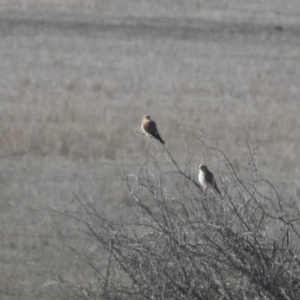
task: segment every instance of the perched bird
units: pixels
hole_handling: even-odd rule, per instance
[[[200,165],[199,168],[199,173],[198,178],[200,183],[203,187],[204,188],[204,192],[209,188],[218,192],[218,194],[222,196],[221,193],[218,188],[215,180],[214,177],[213,173],[209,171],[206,165]]]
[[[166,144],[165,143],[162,139],[157,129],[156,124],[153,120],[151,120],[149,115],[145,115],[142,120],[141,127],[141,128],[143,132],[146,136],[153,137],[160,141],[162,144]]]

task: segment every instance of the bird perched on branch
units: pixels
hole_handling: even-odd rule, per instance
[[[199,166],[199,173],[198,178],[200,183],[203,187],[204,188],[204,192],[209,188],[216,191],[221,197],[222,195],[218,188],[212,172],[210,172],[206,165],[203,165],[203,164]]]
[[[152,120],[151,119],[149,115],[145,115],[142,120],[141,127],[141,128],[143,132],[146,136],[153,137],[160,141],[162,144],[166,144],[165,143],[159,134],[158,130],[157,129],[156,123]]]

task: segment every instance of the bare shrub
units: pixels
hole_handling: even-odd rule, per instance
[[[196,179],[196,175],[191,156],[186,156],[182,165],[175,161],[168,149],[157,144],[158,149],[154,155],[148,154],[145,162],[140,168],[138,174],[131,174],[124,169],[120,179],[130,198],[129,205],[123,207],[117,218],[110,218],[98,212],[89,200],[83,201],[77,197],[81,208],[75,212],[57,212],[75,222],[67,228],[57,227],[64,240],[86,267],[77,267],[81,278],[66,280],[54,274],[55,282],[71,299],[236,299],[300,299],[300,269],[299,252],[300,233],[299,229],[300,221],[298,199],[289,199],[279,195],[275,187],[267,180],[261,178],[256,165],[255,157],[249,148],[250,159],[249,168],[242,174],[237,172],[224,153],[218,149],[206,148],[218,152],[223,195],[222,197],[209,192],[204,194]],[[78,240],[68,240],[69,232],[76,233]],[[85,236],[84,246],[78,241]]]

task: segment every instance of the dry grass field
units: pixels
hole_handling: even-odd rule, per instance
[[[150,142],[151,151],[155,151],[155,144],[137,133],[143,114],[149,114],[156,122],[169,150],[182,162],[186,148],[191,152],[195,151],[195,171],[200,162],[206,162],[213,170],[217,170],[217,156],[200,145],[195,135],[210,145],[223,149],[238,170],[242,170],[248,160],[245,138],[247,132],[252,149],[257,154],[262,174],[275,184],[281,193],[294,198],[299,185],[300,169],[298,159],[300,155],[300,5],[298,1],[200,1],[161,1],[39,0],[0,0],[0,171],[0,196],[1,248],[0,299],[58,299],[56,287],[51,285],[46,271],[55,270],[63,276],[76,277],[72,272],[75,261],[57,239],[51,226],[56,219],[45,211],[50,207],[72,209],[77,205],[72,193],[82,197],[88,197],[95,205],[113,215],[126,196],[117,176],[122,164],[130,171],[135,171],[144,160]]]

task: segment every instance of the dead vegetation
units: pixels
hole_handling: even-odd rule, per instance
[[[96,295],[104,293],[93,272],[67,253],[55,235],[50,234],[49,223],[56,224],[57,219],[40,209],[47,207],[81,212],[75,199],[71,199],[73,191],[83,203],[82,209],[92,203],[95,209],[105,210],[105,217],[112,218],[122,209],[124,230],[131,234],[131,209],[138,215],[150,216],[120,188],[116,174],[122,164],[135,180],[148,178],[154,192],[159,190],[157,179],[162,178],[161,185],[176,195],[162,194],[163,198],[155,198],[147,192],[150,208],[166,200],[166,211],[175,212],[170,224],[180,233],[181,227],[187,238],[174,236],[173,243],[177,241],[189,249],[193,246],[191,225],[183,223],[184,212],[177,198],[182,191],[187,202],[180,198],[192,219],[193,213],[224,222],[224,211],[232,213],[228,195],[223,208],[218,198],[206,201],[195,186],[192,190],[196,196],[192,199],[189,180],[179,180],[177,176],[153,174],[138,174],[138,168],[144,164],[146,154],[157,149],[149,140],[136,134],[142,114],[150,114],[156,120],[175,161],[182,162],[187,148],[194,156],[187,166],[198,166],[200,162],[205,162],[224,179],[223,188],[236,199],[244,200],[246,191],[241,188],[218,155],[198,144],[199,138],[207,144],[225,150],[238,176],[271,194],[275,204],[283,203],[289,214],[297,209],[299,181],[299,87],[299,1],[238,1],[192,1],[102,0],[0,0],[0,59],[0,136],[1,258],[0,291],[1,299],[56,299],[57,282],[78,283],[78,294],[83,295],[85,285]],[[258,245],[275,249],[277,266],[284,268],[280,255],[293,265],[294,260],[287,250],[287,220],[283,216],[261,234],[269,233],[265,242],[257,235]],[[101,245],[94,239],[84,239],[79,234],[75,250],[88,251],[90,260],[94,257],[102,268],[108,260],[106,245]],[[273,183],[282,201],[277,203],[272,188],[255,177],[250,178],[252,164],[248,165],[251,152],[262,175]],[[226,285],[250,286],[249,274],[241,276],[238,285],[236,272],[226,268],[235,275],[216,286],[224,292]],[[233,232],[237,237],[253,243],[254,234],[248,234],[236,220]],[[159,157],[151,158],[151,162],[158,161],[163,172],[173,170],[163,151]],[[55,271],[60,280],[47,281],[44,276],[46,271],[36,268],[37,263]],[[169,254],[168,237],[165,233],[156,243]],[[225,241],[226,234],[211,227],[210,231],[222,245]],[[141,250],[151,237],[140,232]],[[195,175],[195,169],[186,170],[184,165],[180,165],[182,172]],[[245,143],[245,131],[249,133],[250,151]],[[234,247],[233,238],[228,235],[228,247]],[[99,228],[100,220],[90,221],[95,228]],[[254,252],[246,253],[240,253],[250,260]],[[129,250],[120,245],[126,258]],[[136,255],[131,262],[136,263],[135,257],[142,263],[141,256]],[[237,249],[231,249],[229,253],[238,255]],[[153,170],[154,166],[150,162],[146,169]],[[202,227],[204,220],[200,218],[197,224]],[[274,237],[279,237],[278,244],[274,243]],[[77,229],[77,222],[69,228]],[[194,270],[187,262],[190,273]],[[261,208],[257,203],[257,211],[261,213]],[[168,267],[174,264],[173,256]],[[197,209],[190,213],[191,206]],[[120,203],[126,206],[118,209]],[[84,212],[85,221],[89,216]],[[161,217],[163,212],[156,211]]]
[[[111,218],[99,213],[92,203],[77,198],[79,205],[78,211],[52,211],[66,220],[71,219],[74,223],[66,228],[62,226],[55,226],[67,247],[72,250],[77,260],[86,266],[77,270],[81,273],[81,280],[73,281],[62,279],[58,273],[52,273],[52,280],[62,289],[69,299],[123,299],[127,297],[134,299],[250,299],[298,299],[300,295],[300,264],[299,257],[300,222],[299,199],[288,199],[278,193],[272,183],[261,177],[254,156],[249,146],[250,155],[249,168],[243,172],[243,179],[221,150],[209,147],[208,150],[219,153],[220,159],[223,197],[210,193],[203,194],[191,170],[192,157],[187,155],[182,168],[166,147],[157,145],[160,149],[149,155],[137,174],[125,169],[121,175],[121,181],[130,199],[128,206],[122,205],[118,218]],[[78,240],[69,240],[67,236],[77,234]],[[87,240],[86,244],[82,245],[81,238]]]

